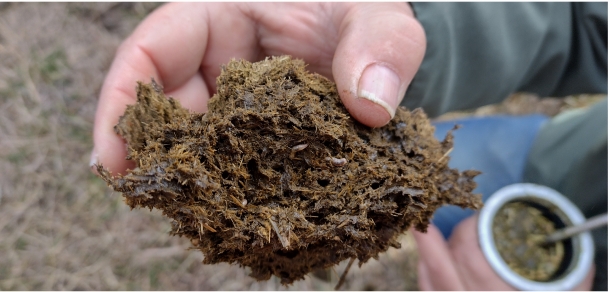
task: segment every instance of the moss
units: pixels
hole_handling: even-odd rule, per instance
[[[444,203],[473,208],[481,208],[480,196],[471,194],[476,185],[472,180],[478,171],[461,172],[448,168],[448,153],[453,145],[451,133],[441,143],[433,137],[434,129],[421,109],[410,111],[400,107],[391,123],[381,128],[371,129],[353,120],[342,104],[333,83],[320,75],[307,72],[302,61],[283,56],[255,63],[232,61],[224,67],[217,80],[218,92],[210,101],[208,114],[189,113],[174,99],[166,97],[158,85],[137,83],[138,103],[128,107],[115,129],[129,144],[129,156],[138,166],[127,175],[114,177],[99,165],[98,172],[114,190],[122,192],[129,206],[162,209],[164,215],[172,219],[172,234],[190,238],[194,247],[204,253],[204,264],[227,262],[250,267],[254,278],[264,281],[274,275],[281,278],[283,284],[289,284],[314,270],[329,267],[349,258],[357,258],[361,264],[392,247],[400,247],[396,237],[413,226],[419,230],[425,230],[434,211]]]

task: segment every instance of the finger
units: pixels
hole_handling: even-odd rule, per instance
[[[94,149],[92,155],[92,163],[100,163],[114,174],[122,173],[134,164],[125,160],[126,152],[125,142],[113,131],[113,127],[123,113],[127,105],[135,103],[136,95],[135,91],[136,81],[150,82],[150,78],[154,78],[167,90],[175,89],[181,84],[190,79],[198,70],[206,44],[205,31],[205,21],[181,22],[174,21],[171,15],[184,12],[185,8],[175,5],[166,5],[151,14],[120,47],[107,76],[101,91],[96,114],[94,129]],[[183,14],[185,18],[195,18],[195,9],[190,9],[191,13]],[[171,42],[176,52],[170,53],[168,47]],[[154,45],[158,37],[164,40],[161,44]],[[177,34],[171,31],[170,27],[185,33]],[[191,40],[189,46],[179,44]],[[198,34],[205,34],[200,38],[194,38]],[[188,63],[194,58],[194,63]]]
[[[482,251],[478,242],[477,226],[478,220],[478,215],[474,215],[460,222],[454,229],[451,236],[448,241],[449,249],[454,263],[456,263],[457,271],[467,290],[498,290],[513,291],[515,289],[499,277],[488,262]]]
[[[427,233],[423,233],[416,231],[412,232],[417,243],[419,256],[418,271],[424,270],[418,274],[418,283],[424,284],[420,288],[426,290],[464,290],[464,286],[459,277],[453,262],[446,243],[440,231],[433,225],[429,225]]]
[[[124,141],[112,129],[124,111],[127,105],[135,102],[135,89],[136,81],[149,82],[152,76],[164,87],[164,91],[179,100],[183,106],[194,111],[201,112],[206,110],[211,91],[206,83],[204,64],[212,64],[212,59],[219,56],[218,49],[210,49],[209,55],[205,48],[223,46],[223,30],[229,31],[234,23],[215,23],[213,30],[208,24],[221,17],[217,10],[222,8],[219,3],[210,6],[190,3],[179,3],[164,6],[150,15],[120,47],[102,88],[98,105],[94,129],[94,147],[91,163],[101,163],[113,173],[122,173],[134,165],[124,159],[126,152]],[[242,30],[248,29],[254,30],[249,20],[241,16],[235,5],[226,5],[232,8],[223,11],[233,15],[235,19],[245,19],[237,27]],[[236,50],[225,48],[224,53],[239,58],[249,53],[244,50],[245,46],[235,43]],[[220,64],[229,60],[217,60],[218,68]],[[250,50],[255,51],[254,47],[250,45]]]
[[[202,112],[207,112],[207,102],[210,97],[210,93],[201,73],[199,71],[181,86],[170,91],[164,90],[166,95],[177,99],[182,106],[193,112],[201,113]]]
[[[246,4],[230,3],[206,3],[206,9],[209,20],[209,43],[205,50],[205,54],[201,66],[204,79],[211,93],[216,92],[216,79],[220,73],[221,65],[227,64],[232,59],[243,59],[252,62],[262,59],[257,30],[259,26],[253,17],[250,5]]]
[[[418,277],[417,281],[418,285],[420,291],[431,291],[435,290],[431,279],[429,274],[428,273],[428,269],[424,263],[421,259],[418,263],[417,267]]]
[[[288,54],[295,58],[304,60],[308,70],[332,79],[332,60],[337,46],[338,34],[338,24],[345,14],[346,8],[352,4],[344,3],[279,3],[257,3],[247,5],[247,13],[257,24],[257,33],[259,37],[261,53],[268,56]]]
[[[594,263],[583,281],[574,289],[572,290],[577,291],[590,291],[593,287],[594,277],[596,268]]]
[[[173,91],[182,86],[199,71],[208,87],[207,99],[215,90],[215,78],[219,75],[221,65],[229,62],[231,58],[253,61],[258,57],[258,48],[255,31],[256,27],[254,22],[249,16],[247,6],[231,3],[227,4],[215,3],[180,3],[168,5],[168,9],[156,13],[144,22],[130,38],[134,40],[135,48],[142,48],[150,57],[157,69],[165,91]],[[197,104],[192,105],[200,107],[201,100],[197,100]],[[183,103],[183,96],[176,96]],[[186,99],[192,98],[188,95]]]
[[[379,127],[385,125],[394,115],[399,104],[422,61],[425,51],[425,35],[422,27],[414,17],[409,5],[404,3],[354,4],[346,13],[340,28],[340,39],[333,61],[333,75],[343,102],[352,116],[364,124],[373,127]]]

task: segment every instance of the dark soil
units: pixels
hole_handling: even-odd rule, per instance
[[[553,232],[556,228],[554,223],[544,215],[539,209],[520,202],[515,202],[504,205],[498,212],[493,222],[493,230],[494,238],[498,251],[509,267],[522,276],[535,281],[548,281],[555,275],[561,264],[564,254],[564,244],[561,242],[557,242],[551,245],[542,245],[541,243],[545,237]]]
[[[412,226],[424,232],[434,211],[444,203],[473,208],[482,207],[480,196],[471,194],[476,185],[472,180],[479,172],[473,170],[461,172],[448,167],[448,153],[452,147],[451,132],[441,143],[433,137],[434,128],[422,110],[398,109],[394,119],[384,127],[373,130],[353,120],[340,101],[334,84],[322,76],[307,72],[303,62],[284,56],[255,63],[232,61],[224,67],[217,81],[219,92],[210,100],[207,114],[190,113],[171,98],[167,98],[157,84],[138,84],[138,103],[128,107],[115,129],[127,142],[130,150],[127,159],[134,160],[138,166],[127,175],[114,177],[98,164],[98,171],[107,183],[123,194],[129,207],[161,208],[164,215],[172,219],[172,234],[190,238],[194,248],[203,251],[205,264],[228,262],[250,267],[254,278],[264,281],[275,275],[288,285],[314,270],[331,267],[348,258],[357,258],[361,264],[392,247],[400,247],[397,237]]]

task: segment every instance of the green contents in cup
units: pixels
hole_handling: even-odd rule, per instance
[[[495,244],[501,256],[511,269],[520,275],[531,280],[543,282],[548,281],[556,274],[561,264],[565,252],[563,243],[559,242],[549,245],[544,246],[539,243],[547,236],[557,229],[554,222],[545,216],[540,209],[521,202],[513,202],[507,204],[500,209],[493,220],[493,233]]]

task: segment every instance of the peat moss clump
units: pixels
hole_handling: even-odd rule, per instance
[[[172,234],[190,238],[193,246],[203,252],[205,264],[228,262],[250,267],[254,278],[265,281],[275,274],[286,285],[314,270],[332,266],[345,259],[357,258],[361,264],[391,247],[400,247],[397,237],[411,226],[424,231],[434,211],[443,204],[454,204],[462,207],[481,208],[480,196],[470,194],[475,187],[473,180],[478,171],[461,172],[447,167],[452,141],[451,133],[442,143],[433,138],[434,129],[422,110],[399,109],[394,119],[385,127],[371,130],[352,119],[340,101],[335,84],[320,75],[306,72],[304,62],[286,57],[278,57],[255,63],[232,61],[224,67],[217,81],[218,93],[210,100],[207,114],[190,113],[175,100],[165,96],[158,86],[138,83],[138,103],[128,107],[115,129],[128,142],[130,159],[138,166],[127,175],[114,177],[98,165],[98,170],[104,180],[125,197],[129,206],[161,209],[164,215],[172,219]]]
[[[560,267],[565,253],[564,242],[558,242],[548,245],[541,244],[545,238],[556,230],[555,223],[544,215],[541,210],[522,202],[512,202],[502,207],[493,220],[493,231],[494,241],[501,256],[511,269],[523,277],[536,281],[548,281],[556,274]]]

